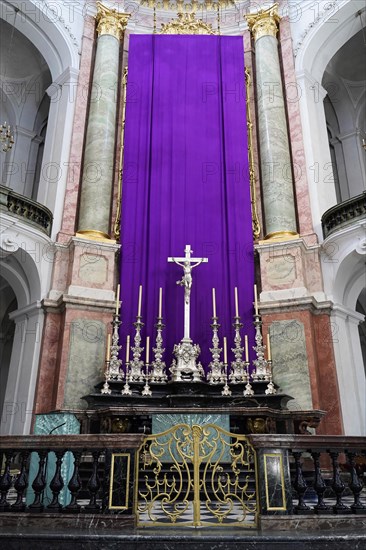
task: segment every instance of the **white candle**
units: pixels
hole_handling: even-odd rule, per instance
[[[158,317],[162,317],[162,289],[160,286],[159,291],[159,304]]]
[[[255,313],[257,316],[258,312],[258,307],[257,290],[257,286],[255,283],[254,288],[254,301]]]
[[[129,359],[130,343],[130,335],[127,335],[126,348],[126,363],[129,363]]]
[[[116,306],[115,313],[117,314],[119,313],[120,303],[119,304],[120,298],[120,284],[117,285],[116,302]]]
[[[139,290],[138,307],[138,312],[137,316],[139,317],[141,316],[141,312],[142,296],[142,285],[139,286]]]
[[[150,342],[150,338],[148,335],[146,338],[146,363],[148,366],[149,362],[149,350]]]
[[[270,336],[268,332],[267,334],[267,357],[268,361],[271,361],[271,353],[270,340]]]
[[[106,357],[106,361],[110,361],[110,354],[111,340],[111,336],[109,333],[107,336],[107,342]]]
[[[212,288],[212,293],[213,309],[213,317],[216,317],[216,303],[215,292],[215,288]]]
[[[244,338],[245,342],[245,361],[248,362],[249,362],[248,344],[248,337],[246,334]]]
[[[238,290],[236,286],[234,290],[235,296],[235,316],[238,317],[239,317],[238,299]]]
[[[227,365],[227,338],[225,337],[223,338],[224,348],[224,364]]]

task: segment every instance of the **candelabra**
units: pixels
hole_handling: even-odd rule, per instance
[[[108,360],[106,360],[105,365],[106,363],[105,372],[105,381],[101,390],[101,394],[111,394],[112,390],[111,390],[108,382],[110,379],[109,375],[109,371],[110,361]]]
[[[223,396],[231,396],[232,393],[230,389],[229,388],[228,384],[227,367],[227,362],[225,362],[224,365],[224,378],[225,384],[221,393],[222,393]],[[226,352],[225,353],[226,355]]]
[[[121,324],[120,318],[118,313],[113,314],[112,328],[113,326],[112,335],[112,342],[110,348],[110,355],[109,374],[110,380],[115,380],[119,381],[123,379],[123,374],[121,371],[122,360],[119,357],[119,353],[122,347],[119,343],[119,327]]]
[[[144,387],[142,391],[142,396],[151,396],[152,394],[149,384],[149,379],[151,375],[149,373],[149,365],[150,364],[146,363],[145,368],[145,374],[144,379],[145,377],[145,383]]]
[[[223,349],[219,347],[219,343],[218,330],[221,324],[218,324],[218,317],[212,317],[213,322],[211,325],[213,332],[212,342],[213,346],[210,350],[212,356],[212,360],[209,364],[210,371],[207,376],[207,379],[210,384],[214,384],[225,383],[225,375],[223,372],[223,364],[220,360],[220,356]]]
[[[252,387],[250,383],[250,378],[249,365],[250,365],[249,361],[245,361],[244,366],[245,364],[245,369],[247,382],[245,388],[243,392],[243,394],[245,397],[249,397],[254,395],[254,392]]]
[[[129,362],[126,362],[125,367],[125,383],[124,387],[121,391],[121,394],[124,395],[128,395],[128,396],[132,395],[132,391],[129,385],[130,376],[129,373]]]
[[[265,393],[268,395],[271,394],[276,394],[276,390],[273,384],[272,379],[272,373],[271,369],[272,365],[272,361],[264,359],[264,353],[266,346],[262,344],[263,339],[261,329],[262,323],[260,315],[256,312],[254,316],[255,335],[255,339],[256,345],[253,349],[255,350],[257,358],[253,362],[255,369],[252,373],[252,380],[257,381],[267,381],[268,383],[267,389]]]
[[[277,391],[273,383],[272,374],[272,362],[271,360],[267,360],[267,364],[269,372],[269,382],[265,391],[265,394],[268,395],[274,395],[278,392]]]
[[[235,329],[235,336],[234,338],[235,348],[232,348],[232,352],[234,353],[235,359],[231,364],[231,372],[229,378],[230,382],[234,384],[246,382],[247,380],[245,369],[245,364],[243,360],[243,353],[244,349],[241,345],[241,339],[240,330],[243,326],[240,320],[240,316],[236,315],[234,318],[235,321],[233,325]]]
[[[130,364],[129,382],[143,382],[144,380],[143,366],[144,364],[141,359],[141,355],[144,349],[141,346],[141,330],[144,324],[140,315],[137,315],[136,320],[134,324],[136,331],[135,330],[134,344],[131,348],[133,354],[133,358]]]
[[[157,330],[156,345],[152,349],[154,353],[154,360],[152,363],[152,371],[150,375],[151,382],[156,383],[166,383],[168,378],[165,372],[166,365],[162,358],[166,348],[163,348],[163,342],[162,331],[165,326],[162,321],[162,317],[158,316],[157,319],[157,323],[155,326]]]

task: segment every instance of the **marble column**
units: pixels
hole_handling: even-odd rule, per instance
[[[273,7],[246,16],[249,28],[253,36],[255,43],[256,73],[256,86],[258,110],[258,131],[259,135],[263,201],[266,233],[265,239],[285,240],[298,237],[297,230],[293,186],[292,167],[289,144],[282,81],[279,58],[277,38],[279,16],[277,12],[278,5],[274,3]]]
[[[119,13],[104,6],[98,2],[97,23],[97,43],[86,137],[84,152],[83,171],[80,202],[79,219],[77,236],[95,240],[109,239],[110,215],[114,165],[117,99],[117,90],[119,74],[119,61],[120,43],[129,18],[129,14]]]

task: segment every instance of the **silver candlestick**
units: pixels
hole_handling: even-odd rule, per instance
[[[245,369],[245,365],[243,359],[243,353],[244,349],[241,345],[241,339],[240,330],[243,325],[240,321],[240,316],[235,316],[234,319],[235,321],[233,325],[235,329],[235,336],[234,338],[235,348],[232,348],[232,352],[234,353],[235,359],[231,364],[231,372],[229,376],[230,382],[234,384],[246,382],[247,380]]]
[[[270,381],[270,368],[267,361],[264,356],[264,352],[266,348],[266,346],[262,344],[263,340],[261,330],[262,323],[260,315],[257,312],[254,316],[255,336],[255,340],[256,344],[253,348],[256,353],[257,358],[253,362],[255,369],[252,373],[252,380],[256,381],[261,380]]]
[[[143,366],[144,364],[141,358],[142,353],[144,349],[141,345],[141,330],[144,325],[145,324],[141,321],[142,317],[138,315],[134,324],[136,331],[135,330],[134,345],[130,348],[133,354],[133,358],[130,364],[130,376],[129,378],[130,382],[143,382],[145,378],[144,379]]]
[[[123,389],[121,390],[121,394],[124,395],[132,395],[132,393],[131,389],[129,385],[130,376],[129,375],[129,363],[128,361],[125,365],[125,384]]]
[[[122,360],[119,357],[119,353],[122,347],[119,343],[119,327],[121,324],[120,318],[118,313],[113,314],[112,328],[113,326],[112,335],[112,342],[110,348],[110,356],[109,375],[111,380],[122,380],[124,375],[121,371]]]
[[[142,391],[142,396],[151,396],[152,394],[151,389],[150,391],[149,380],[150,376],[149,371],[149,365],[150,364],[146,363],[145,368],[145,383],[144,387]]]
[[[166,365],[162,358],[166,348],[163,348],[163,344],[162,331],[165,326],[162,321],[162,317],[157,317],[157,323],[155,326],[157,330],[156,343],[152,350],[154,354],[154,360],[152,363],[152,371],[150,376],[151,382],[156,383],[166,383],[168,378],[165,372]]]
[[[212,360],[209,364],[210,371],[207,376],[207,379],[210,384],[216,384],[223,383],[227,382],[227,378],[223,372],[223,363],[220,359],[220,356],[223,349],[219,347],[219,343],[218,330],[221,324],[218,324],[218,317],[214,316],[216,317],[212,317],[213,322],[211,326],[213,333],[212,341],[213,347],[209,349],[212,355]]]
[[[224,363],[224,374],[225,384],[221,393],[224,396],[231,396],[232,393],[230,389],[229,388],[228,384],[227,367],[227,363]]]
[[[105,381],[103,386],[101,390],[101,394],[111,394],[112,390],[111,390],[108,382],[110,379],[110,371],[109,373],[110,361],[108,360],[104,363],[106,364],[105,373]]]
[[[245,397],[249,397],[254,395],[254,392],[252,387],[250,383],[250,376],[249,367],[250,363],[247,361],[245,361],[245,368],[247,381],[243,394]]]
[[[269,382],[265,391],[265,394],[268,395],[274,395],[278,392],[277,391],[273,383],[272,374],[272,360],[267,360],[267,364],[269,372]]]

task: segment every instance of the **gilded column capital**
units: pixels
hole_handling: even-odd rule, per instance
[[[256,41],[263,36],[272,36],[276,37],[278,30],[278,24],[280,20],[280,17],[278,13],[278,3],[272,4],[272,6],[265,10],[260,10],[256,13],[245,15],[245,19],[247,20],[248,26],[253,36],[255,41]]]
[[[125,13],[119,13],[117,10],[109,8],[100,2],[97,2],[97,13],[96,17],[97,27],[97,32],[98,36],[105,35],[111,35],[115,37],[119,40],[121,39],[126,28],[129,18],[131,14]]]

